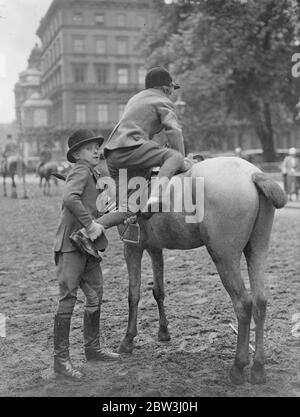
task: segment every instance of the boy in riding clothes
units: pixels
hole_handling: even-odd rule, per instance
[[[81,379],[82,373],[73,367],[69,354],[69,337],[71,318],[76,301],[78,286],[82,289],[86,297],[83,328],[86,360],[119,360],[119,355],[111,352],[104,348],[100,347],[99,336],[100,308],[102,300],[103,286],[102,272],[99,263],[101,259],[96,252],[94,257],[82,252],[70,237],[76,231],[84,227],[90,240],[95,241],[102,233],[102,227],[93,220],[97,213],[96,202],[99,192],[96,188],[97,175],[94,169],[99,161],[100,147],[104,139],[96,136],[93,132],[87,129],[80,129],[72,134],[68,141],[69,149],[67,153],[67,159],[75,165],[67,176],[63,198],[62,215],[60,224],[57,231],[54,249],[60,295],[58,309],[54,319],[54,369],[56,373],[75,379]]]
[[[151,168],[160,167],[158,176],[164,190],[173,175],[179,171],[185,171],[189,169],[192,163],[185,158],[184,143],[181,129],[176,114],[174,105],[170,98],[175,89],[179,88],[178,84],[174,83],[168,71],[162,67],[156,67],[148,71],[145,80],[145,89],[134,96],[128,101],[121,119],[110,135],[104,146],[104,153],[109,171],[116,184],[118,199],[119,183],[119,169],[127,169],[127,177],[128,181],[135,176],[147,177]],[[121,224],[133,214],[126,208],[121,211],[106,214],[97,220],[103,231],[107,228]],[[159,184],[151,189],[151,193],[146,205],[146,211],[152,208],[152,212],[161,211],[162,203],[159,197]],[[169,148],[162,148],[152,140],[154,135],[164,130],[168,140]],[[145,218],[149,218],[152,213],[141,213]],[[123,203],[118,200],[119,206]]]

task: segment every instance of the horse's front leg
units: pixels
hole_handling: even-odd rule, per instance
[[[17,198],[17,189],[14,177],[14,174],[11,175],[12,182],[11,197],[12,198]]]
[[[168,329],[168,322],[166,318],[164,303],[165,294],[164,291],[164,280],[163,271],[164,267],[163,262],[163,254],[162,249],[152,248],[146,248],[151,258],[153,271],[153,296],[157,303],[159,312],[159,322],[158,341],[170,341],[170,335]]]
[[[127,331],[125,336],[120,345],[119,350],[120,353],[131,353],[133,349],[133,342],[134,338],[137,334],[137,321],[138,305],[140,297],[141,275],[141,263],[143,251],[141,247],[130,244],[124,244],[124,254],[127,266],[129,277],[129,288],[128,297],[129,311]]]
[[[3,175],[3,193],[4,197],[7,197],[7,192],[6,181],[6,177],[7,176]]]

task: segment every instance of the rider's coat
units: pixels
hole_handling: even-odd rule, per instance
[[[168,140],[176,139],[175,142],[183,143],[182,131],[175,112],[175,107],[173,103],[160,89],[150,88],[140,92],[132,97],[128,102],[120,121],[115,127],[104,145],[104,150],[113,150],[121,148],[125,148],[134,147],[152,139],[155,134],[159,133],[163,128]]]

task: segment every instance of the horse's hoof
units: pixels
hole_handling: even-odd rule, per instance
[[[122,341],[119,347],[118,352],[118,353],[123,354],[123,353],[130,354],[133,352],[133,343],[131,343],[129,344],[123,341],[123,343]]]
[[[252,384],[264,384],[266,381],[266,377],[264,367],[264,365],[254,363],[251,369],[250,378],[251,385]]]
[[[171,341],[169,340],[171,339],[168,329],[164,329],[164,330],[159,329],[158,334],[158,341],[163,342]]]
[[[232,383],[236,385],[240,385],[244,383],[245,380],[244,375],[243,368],[241,368],[234,364],[231,369],[230,372],[230,379]]]

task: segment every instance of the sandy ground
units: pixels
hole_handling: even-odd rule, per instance
[[[152,279],[149,256],[144,255],[141,298],[138,322],[139,333],[133,354],[123,356],[120,363],[87,364],[84,359],[82,344],[82,318],[84,297],[80,292],[72,323],[71,342],[71,356],[76,365],[81,365],[87,377],[81,382],[75,382],[56,380],[52,372],[53,338],[53,318],[57,305],[58,292],[51,248],[59,218],[62,187],[54,189],[51,197],[42,196],[40,189],[33,182],[28,185],[30,200],[16,200],[0,197],[0,245],[1,249],[0,268],[0,313],[7,317],[5,338],[0,337],[0,396],[75,396],[142,397],[159,396],[163,397],[240,396],[300,396],[300,338],[292,321],[293,316],[300,313],[300,205],[277,210],[266,271],[266,283],[269,299],[265,338],[267,383],[257,387],[247,382],[238,388],[229,382],[228,373],[235,354],[236,337],[228,323],[237,323],[229,297],[222,285],[213,263],[204,248],[187,251],[165,251],[165,270],[166,308],[172,340],[166,344],[157,342],[158,318],[157,308],[151,292]],[[122,245],[115,230],[109,232],[110,245],[104,255],[102,266],[105,279],[101,323],[103,341],[108,347],[116,349],[125,333],[127,322],[127,273],[122,253]],[[246,265],[243,259],[242,272],[247,281]],[[252,323],[251,344],[254,335]],[[249,379],[249,367],[246,372]]]

